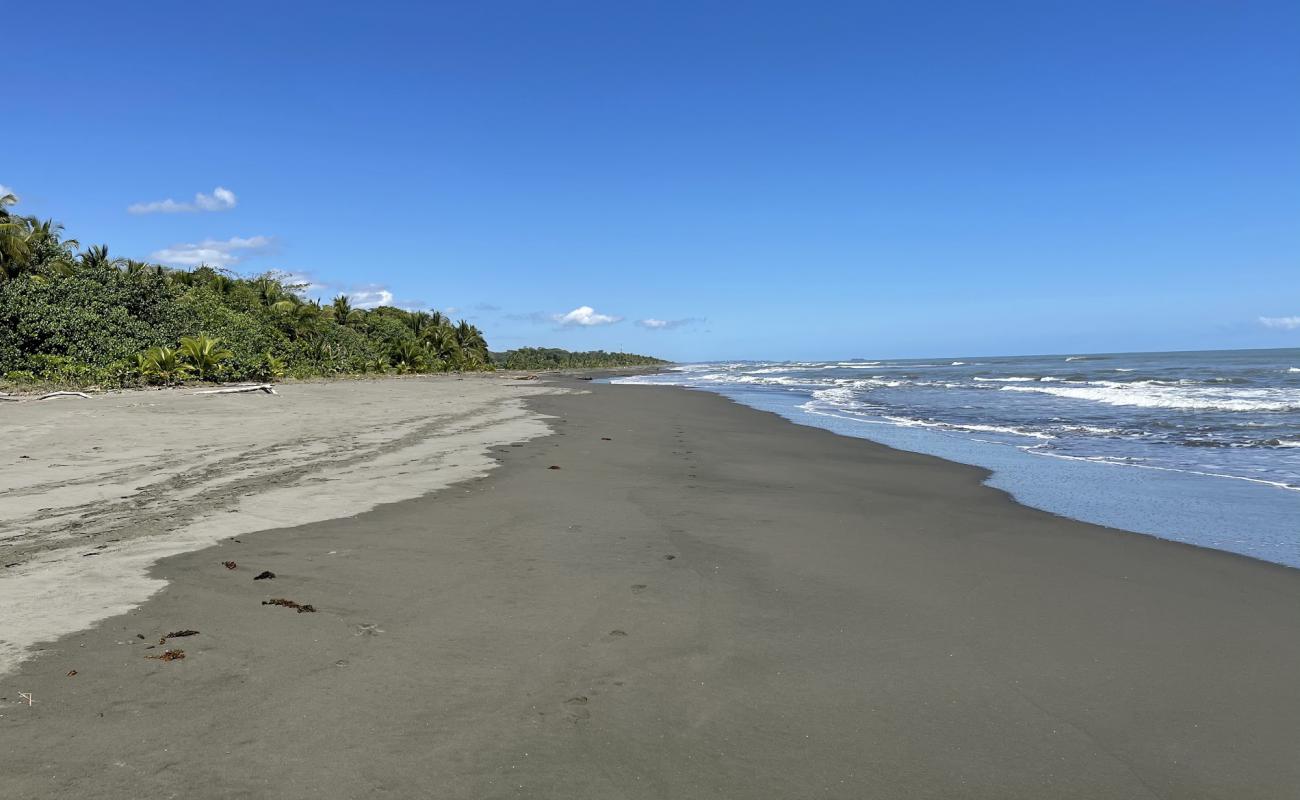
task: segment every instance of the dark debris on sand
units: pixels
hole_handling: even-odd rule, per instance
[[[255,580],[259,580],[274,579],[276,576],[274,572],[268,571],[264,571],[259,574],[252,579]]]
[[[262,605],[276,605],[296,609],[298,613],[315,613],[316,609],[311,604],[300,604],[294,601],[283,598],[274,598],[270,600],[262,601]]]
[[[145,656],[146,658],[164,661],[171,661],[183,659],[187,656],[184,651],[180,649],[169,649],[161,654]]]

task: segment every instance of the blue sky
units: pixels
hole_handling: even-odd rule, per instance
[[[632,2],[358,3],[333,11],[318,3],[50,3],[10,7],[3,50],[10,90],[0,152],[0,181],[23,198],[19,211],[58,218],[84,243],[106,241],[117,255],[187,263],[201,257],[243,273],[276,269],[308,275],[323,291],[453,310],[484,328],[494,350],[524,345],[626,349],[680,359],[866,357],[1300,346],[1300,4],[1293,2],[1082,2],[894,3]],[[128,208],[172,199],[179,208]]]

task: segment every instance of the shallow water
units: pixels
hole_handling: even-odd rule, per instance
[[[1300,350],[1275,350],[814,362],[738,362],[680,365],[662,374],[613,379],[614,383],[686,386],[711,390],[798,422],[994,470],[989,482],[1026,504],[1079,519],[1300,567]]]

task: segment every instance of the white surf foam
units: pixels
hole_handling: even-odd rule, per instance
[[[1024,386],[1003,386],[1000,391],[1032,392],[1117,406],[1202,411],[1263,412],[1300,411],[1300,391],[1279,389],[1231,389],[1203,387],[1199,388],[1143,382],[1130,383],[1097,382],[1089,385],[1064,387]]]

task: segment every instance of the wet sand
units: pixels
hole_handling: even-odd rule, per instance
[[[549,416],[554,435],[495,449],[501,467],[425,497],[384,505],[357,516],[253,534],[162,560],[152,571],[170,584],[137,609],[60,640],[0,682],[0,787],[5,797],[184,797],[697,798],[1280,798],[1300,794],[1300,571],[1057,518],[1019,505],[983,484],[979,470],[798,426],[711,395],[677,389],[574,384],[586,392],[528,397],[528,408]],[[274,597],[312,604],[315,614],[262,603]],[[166,662],[145,657],[183,647],[186,659]],[[182,628],[200,633],[158,645],[161,635]]]

